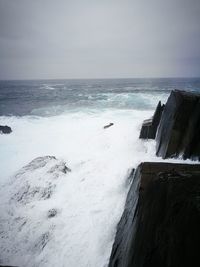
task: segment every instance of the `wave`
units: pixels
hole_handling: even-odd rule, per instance
[[[142,121],[152,115],[152,111],[114,109],[116,110],[99,110],[93,113],[88,113],[83,110],[52,117],[27,116],[19,117],[1,117],[1,124],[11,125],[13,132],[9,135],[1,135],[0,142],[1,151],[0,160],[1,177],[0,182],[1,232],[2,248],[1,259],[3,263],[21,266],[68,266],[73,267],[80,266],[84,267],[89,266],[103,267],[107,265],[115,234],[116,227],[123,210],[124,203],[129,186],[128,178],[130,171],[142,161],[161,161],[155,155],[155,141],[144,141],[138,139],[140,129]],[[53,155],[61,162],[66,162],[71,171],[65,176],[56,180],[43,169],[37,171],[37,176],[31,174],[32,183],[36,183],[38,178],[47,184],[51,182],[56,183],[55,193],[48,199],[38,202],[36,196],[41,196],[41,190],[32,198],[28,197],[28,202],[19,207],[9,201],[18,189],[14,181],[19,169],[26,165],[34,159],[46,155]],[[47,218],[47,212],[52,209],[58,210],[58,215],[51,219]],[[19,182],[19,186],[26,186],[27,176]],[[115,124],[111,127],[103,130],[103,126],[111,122]],[[6,234],[7,228],[10,234]]]
[[[47,84],[43,84],[40,88],[40,89],[51,90],[55,90],[56,88],[52,86]]]

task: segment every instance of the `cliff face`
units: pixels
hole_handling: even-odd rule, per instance
[[[132,183],[127,196],[125,207],[123,214],[117,228],[117,231],[111,254],[110,259],[109,267],[128,266],[129,252],[130,245],[134,237],[134,233],[135,225],[136,221],[134,220],[135,214],[136,209],[138,201],[138,195],[140,184],[140,173],[139,168],[137,168],[135,176],[133,172],[131,174]]]
[[[163,158],[176,157],[182,155],[184,159],[190,158],[193,159],[200,159],[200,99],[200,95],[198,94],[175,90],[176,91],[172,91],[164,109],[158,129],[156,138],[157,150],[156,154]]]
[[[159,102],[152,118],[144,121],[141,129],[139,138],[142,139],[155,139],[157,130],[161,117],[164,107],[165,106],[160,104],[162,103],[159,101]]]
[[[200,266],[199,250],[200,238],[200,165],[165,163],[150,163],[146,162],[140,164],[136,171],[128,194],[124,212],[118,226],[115,240],[110,259],[109,267],[186,267],[190,266],[195,267]],[[163,158],[182,156],[185,160],[187,158],[200,160],[200,94],[178,91],[176,90],[171,92],[163,111],[160,102],[152,119],[144,122],[141,129],[140,138],[153,138],[156,134],[157,155]]]
[[[115,240],[110,259],[109,267],[169,267],[200,266],[199,252],[200,232],[200,169],[199,165],[160,163],[147,163],[140,164],[135,173],[133,180],[127,199],[124,212],[118,226]],[[136,195],[140,196],[137,199]]]

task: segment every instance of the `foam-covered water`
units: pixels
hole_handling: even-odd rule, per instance
[[[161,161],[155,155],[155,141],[143,141],[138,139],[140,129],[142,121],[152,115],[159,99],[165,102],[172,88],[200,91],[199,79],[183,80],[165,80],[123,80],[25,81],[0,82],[0,125],[10,125],[13,131],[10,135],[0,135],[0,192],[1,226],[0,263],[22,266],[58,266],[83,267],[90,266],[101,267],[107,265],[117,225],[121,215],[129,186],[128,175],[141,161]],[[38,170],[27,168],[21,170],[19,176],[19,170],[35,158],[48,155],[58,158]],[[55,160],[55,170],[61,170],[64,163],[72,171],[65,174],[51,171]],[[42,197],[46,191],[45,187],[55,189],[50,197]],[[57,210],[57,215],[51,219],[47,216],[49,210]],[[103,130],[103,126],[111,122],[115,124],[111,127]],[[27,202],[22,200],[28,195]]]

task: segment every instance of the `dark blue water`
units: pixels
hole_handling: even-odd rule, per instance
[[[200,92],[200,78],[181,78],[177,79],[167,78],[161,79],[110,79],[88,80],[55,80],[13,81],[0,81],[0,116],[13,116],[34,115],[47,116],[56,115],[65,112],[78,109],[104,109],[108,108],[125,109],[153,109],[159,98],[164,101],[166,100],[171,90],[175,89],[180,90],[193,91]]]

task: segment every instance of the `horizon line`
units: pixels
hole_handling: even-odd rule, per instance
[[[23,78],[11,79],[1,79],[0,77],[0,81],[33,81],[53,80],[115,80],[138,79],[200,79],[200,76],[170,76],[168,77],[126,77],[128,78],[122,77],[110,77],[102,78],[104,77],[98,78],[29,78],[21,79]]]

